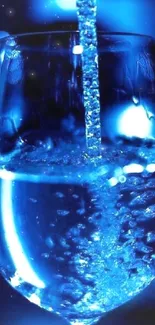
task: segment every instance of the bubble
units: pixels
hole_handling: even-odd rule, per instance
[[[54,144],[51,138],[49,137],[47,138],[46,139],[43,145],[47,151],[49,151],[53,149],[54,148]],[[34,77],[36,77],[35,73],[33,76]]]
[[[82,215],[86,213],[84,212],[86,212],[84,208],[83,208],[76,210],[77,214]]]
[[[55,246],[54,242],[50,236],[46,238],[45,242],[46,244],[50,249],[54,247]]]
[[[65,210],[57,210],[57,214],[60,216],[67,216],[70,212],[71,211]]]
[[[64,255],[69,256],[71,255],[71,252],[70,251],[66,251],[65,253],[64,251]]]
[[[33,198],[29,198],[29,200],[33,203],[37,203],[37,199]]]
[[[74,227],[70,228],[71,229],[67,232],[66,237],[68,238],[72,238],[73,239],[75,237],[79,237],[80,233],[80,229],[77,227]]]
[[[137,222],[132,220],[130,222],[129,220],[129,225],[132,229],[133,228],[137,226]]]
[[[75,300],[77,300],[81,298],[83,296],[84,292],[83,293],[84,289],[82,285],[81,285],[80,281],[79,281],[75,279],[73,279],[69,280],[72,282],[65,283],[60,287],[60,291],[62,295],[68,296]]]
[[[155,191],[147,191],[143,193],[142,193],[137,196],[132,200],[131,200],[130,204],[131,208],[133,206],[142,206],[142,205],[144,206],[152,200],[155,199]]]
[[[140,252],[145,253],[149,253],[153,251],[153,248],[150,247],[145,245],[143,242],[137,242],[135,245],[135,249]]]
[[[79,195],[75,194],[74,194],[71,196],[75,199],[78,199],[79,197]]]
[[[54,223],[50,223],[50,227],[53,228],[55,227],[55,224]]]
[[[134,231],[134,236],[138,239],[144,238],[145,234],[145,233],[143,228],[139,228],[137,227]]]
[[[126,181],[126,177],[123,175],[121,175],[118,180],[119,180],[120,183],[125,183]]]
[[[100,233],[98,232],[96,232],[92,234],[91,237],[94,241],[100,241],[101,239]]]
[[[84,274],[84,279],[88,281],[93,281],[94,280],[94,276],[91,274],[88,273]]]
[[[55,196],[58,198],[64,198],[64,194],[61,192],[56,192]]]
[[[86,227],[86,225],[82,224],[77,224],[77,228],[82,229],[80,230],[84,230]]]
[[[56,261],[60,262],[64,262],[66,260],[62,257],[56,257]]]
[[[116,177],[113,177],[108,180],[110,181],[108,181],[111,187],[116,186],[118,183],[118,181]]]
[[[48,259],[50,256],[50,254],[48,253],[42,253],[41,256],[46,259]]]
[[[155,243],[155,231],[151,231],[153,232],[148,232],[147,235],[147,243]]]
[[[65,238],[60,238],[60,242],[61,246],[67,249],[71,248],[70,247],[70,245],[68,245]]]

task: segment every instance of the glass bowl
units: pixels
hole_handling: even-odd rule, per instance
[[[102,145],[101,152],[102,158],[96,163],[90,160],[86,147],[85,112],[83,97],[81,49],[78,32],[66,32],[37,33],[9,36],[0,40],[0,202],[0,272],[9,284],[32,302],[67,319],[71,324],[82,325],[92,324],[98,320],[102,314],[130,300],[147,286],[154,277],[155,245],[155,160],[154,130],[155,84],[154,76],[155,64],[155,42],[151,37],[133,34],[114,33],[108,34],[98,31],[98,47]]]

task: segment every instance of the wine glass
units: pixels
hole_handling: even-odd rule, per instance
[[[5,37],[0,42],[0,207],[0,272],[9,284],[30,301],[65,318],[73,325],[90,325],[98,321],[102,314],[119,306],[131,299],[145,288],[154,279],[155,243],[155,176],[154,114],[155,92],[154,67],[155,61],[155,43],[153,38],[147,36],[132,34],[98,32],[99,77],[100,89],[102,147],[102,158],[96,161],[89,157],[86,145],[85,120],[85,112],[83,97],[81,50],[78,32],[66,31],[24,34]]]

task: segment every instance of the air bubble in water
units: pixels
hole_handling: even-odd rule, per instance
[[[155,233],[153,230],[152,232],[148,232],[147,237],[147,243],[155,243]]]
[[[37,199],[33,198],[28,199],[33,203],[37,203]]]
[[[67,216],[70,212],[71,211],[65,210],[57,210],[57,214],[60,216]]]
[[[64,196],[65,195],[61,192],[56,192],[56,194],[55,194],[57,198],[63,198]]]
[[[53,248],[54,246],[54,242],[50,236],[48,238],[47,236],[45,243],[46,241],[46,245],[50,248]]]
[[[60,242],[61,246],[67,249],[71,248],[70,247],[70,245],[68,245],[65,238],[60,238]]]
[[[49,253],[42,253],[41,256],[46,259],[48,259],[50,255]]]
[[[86,213],[84,212],[86,212],[84,208],[80,208],[82,209],[78,209],[77,212],[76,210],[77,214],[82,215]]]

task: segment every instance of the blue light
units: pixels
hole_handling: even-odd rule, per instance
[[[30,18],[34,21],[39,23],[43,22],[46,24],[52,22],[50,23],[57,21],[57,22],[69,19],[75,20],[76,18],[76,0],[38,0],[36,5],[36,0],[29,0],[29,1],[31,5]]]
[[[62,9],[65,10],[76,10],[76,0],[56,0],[57,5]]]
[[[116,1],[114,0],[110,0],[106,1],[98,1],[98,18],[100,22],[104,27],[105,25],[112,30],[116,30],[124,32],[142,32],[144,22],[141,16],[142,10],[140,11],[139,5],[135,2],[137,1],[125,0]]]
[[[47,23],[48,22],[52,22],[56,20],[57,17],[58,19],[58,14],[57,5],[55,1],[49,0],[38,0],[36,4],[36,0],[32,0],[31,7],[32,7],[31,12],[31,18],[35,21],[41,22],[43,21]]]
[[[126,135],[124,136],[131,137],[146,138],[150,138],[152,133],[152,123],[148,118],[145,110],[143,106],[141,105],[137,106],[133,105],[131,105],[121,114],[118,120],[118,130],[119,134]]]

